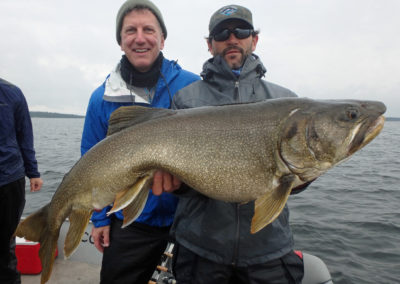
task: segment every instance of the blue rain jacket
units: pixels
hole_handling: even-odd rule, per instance
[[[90,99],[87,111],[82,138],[81,147],[81,154],[83,155],[98,142],[105,138],[108,127],[108,121],[110,116],[113,111],[122,106],[128,106],[133,104],[161,108],[170,108],[171,98],[178,90],[200,79],[199,76],[182,69],[175,61],[171,61],[164,58],[161,69],[161,75],[156,85],[155,93],[153,99],[150,104],[126,102],[120,102],[110,101],[109,99],[105,100],[104,94],[106,89],[106,83],[110,76],[109,74],[106,81],[93,92]],[[164,193],[160,196],[154,196],[150,190],[146,205],[141,214],[135,222],[143,223],[152,226],[162,227],[171,225],[173,220],[178,200],[176,197],[168,193]],[[99,227],[109,225],[111,221],[106,215],[112,206],[108,206],[100,212],[94,212],[92,215],[92,221],[95,227]],[[115,213],[116,218],[123,220],[123,216],[121,211]],[[125,84],[121,80],[121,85]]]

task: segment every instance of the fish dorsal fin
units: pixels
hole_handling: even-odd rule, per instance
[[[173,115],[177,112],[176,110],[156,108],[152,108],[140,106],[124,106],[126,107],[121,107],[114,111],[110,116],[108,129],[107,136],[111,135],[131,126],[135,125],[151,120],[168,116]]]
[[[295,175],[286,175],[281,177],[279,181],[279,185],[276,189],[268,191],[267,193],[255,200],[255,210],[254,215],[252,219],[251,226],[251,233],[253,234],[257,232],[275,220],[279,215],[283,209],[287,201],[292,189],[295,179]]]

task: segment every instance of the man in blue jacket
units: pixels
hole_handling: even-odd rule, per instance
[[[117,15],[116,38],[124,54],[114,70],[109,74],[104,83],[93,92],[88,107],[84,127],[81,146],[82,156],[92,147],[106,136],[110,114],[119,107],[132,104],[160,108],[169,108],[175,92],[200,78],[196,75],[182,69],[175,61],[171,61],[164,58],[162,52],[167,33],[163,18],[158,8],[151,2],[147,0],[128,0],[121,7]],[[106,215],[110,207],[105,208],[100,212],[93,213],[92,218],[94,226],[92,233],[96,248],[103,253],[101,276],[101,283],[147,283],[151,276],[165,248],[169,238],[169,230],[173,220],[177,202],[177,198],[167,192],[157,197],[150,191],[146,205],[141,215],[128,227],[121,229],[123,217],[122,212],[118,212],[110,217]],[[174,187],[174,180],[164,180],[164,182]],[[156,174],[155,179],[159,181],[162,177],[161,172]]]
[[[20,275],[16,269],[15,256],[15,238],[12,237],[21,217],[25,203],[25,176],[29,177],[31,191],[35,192],[40,190],[43,183],[38,170],[33,141],[33,134],[31,120],[27,104],[24,96],[19,88],[0,78],[0,229],[0,283],[20,283]]]

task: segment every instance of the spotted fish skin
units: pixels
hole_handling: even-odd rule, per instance
[[[377,136],[383,127],[386,107],[383,103],[374,101],[338,100],[315,100],[304,98],[280,98],[255,103],[176,110],[157,109],[134,106],[120,108],[111,115],[107,138],[98,143],[81,158],[65,176],[49,204],[29,216],[18,225],[16,236],[41,242],[40,255],[43,267],[41,284],[47,282],[51,273],[60,228],[66,217],[71,220],[65,243],[64,252],[67,257],[71,255],[78,245],[93,211],[114,203],[111,213],[123,209],[125,226],[133,222],[140,213],[146,201],[153,175],[156,170],[164,170],[176,176],[183,182],[208,197],[228,202],[246,202],[255,200],[255,211],[250,232],[255,233],[270,223],[280,214],[292,189],[312,181],[337,164],[347,159]]]

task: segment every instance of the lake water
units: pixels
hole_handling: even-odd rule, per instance
[[[296,248],[318,256],[326,263],[335,283],[387,284],[400,282],[400,159],[400,122],[388,121],[381,134],[367,146],[344,163],[334,168],[318,179],[305,191],[289,198],[289,204],[291,215],[290,221],[294,232]],[[24,213],[26,215],[47,204],[60,183],[64,175],[80,157],[80,142],[84,119],[65,119],[33,118],[36,154],[44,183],[42,190],[38,193],[30,193],[27,187],[27,201]]]

